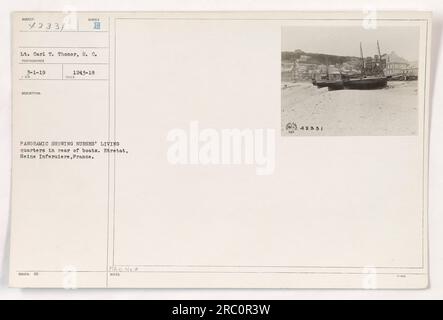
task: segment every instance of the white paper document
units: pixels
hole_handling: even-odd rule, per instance
[[[421,12],[334,13],[320,12],[201,12],[197,13],[97,12],[14,12],[12,18],[12,100],[13,116],[12,215],[10,285],[14,287],[185,288],[424,288],[428,287],[427,219],[427,181],[431,13]]]

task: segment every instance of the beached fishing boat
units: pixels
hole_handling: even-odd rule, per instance
[[[340,73],[338,72],[334,72],[330,73],[329,70],[329,65],[326,70],[326,74],[321,76],[320,79],[315,81],[315,85],[319,88],[329,87],[328,88],[328,90],[337,90],[344,89],[342,77]]]
[[[328,80],[326,80],[326,84],[328,88],[329,91],[339,90],[344,89],[344,85],[343,78],[341,73],[337,71],[330,73],[329,71],[328,74]]]
[[[409,74],[397,74],[388,77],[388,81],[408,81],[417,80],[418,78],[418,76],[417,75]]]
[[[322,74],[319,73],[313,76],[312,81],[313,85],[315,85],[319,88],[321,88],[328,87],[328,91],[344,89],[342,74],[338,71],[336,71],[330,72],[328,63],[326,66],[326,72]]]
[[[401,74],[395,74],[397,75],[393,75],[388,77],[388,81],[405,81],[406,79],[405,75]]]
[[[365,64],[362,47],[362,45],[360,42],[360,50],[362,62],[361,75],[357,78],[350,78],[343,81],[343,84],[346,89],[358,89],[362,90],[373,89],[378,89],[386,87],[388,79],[382,72],[380,69],[376,74],[367,75],[366,72]],[[379,53],[380,60],[379,65],[381,64],[381,57],[380,48],[377,40],[377,45]]]
[[[322,74],[320,75],[316,75],[318,76],[313,79],[312,83],[319,88],[322,88],[327,86],[326,80],[327,81],[328,79],[328,75],[326,74]]]

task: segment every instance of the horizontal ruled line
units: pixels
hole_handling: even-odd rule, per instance
[[[108,49],[108,47],[98,47],[80,46],[21,46],[18,48],[25,49],[32,49],[36,48],[43,49],[54,49],[61,48],[70,49],[68,48],[77,49]]]
[[[108,65],[108,63],[95,63],[91,62],[87,63],[80,62],[76,63],[56,62],[21,62],[18,64],[24,65],[28,65],[35,64],[42,65],[46,64],[53,65],[61,65],[65,64],[70,65]]]
[[[108,79],[18,79],[21,81],[108,81]]]
[[[60,33],[58,34],[67,33],[104,33],[108,33],[108,31],[85,31],[87,30],[79,31],[74,31],[76,30],[70,31],[54,31],[38,30],[32,31],[34,30],[20,30],[20,32],[24,32],[39,33],[43,32],[46,33]]]

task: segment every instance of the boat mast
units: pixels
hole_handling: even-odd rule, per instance
[[[360,51],[362,62],[362,75],[366,74],[365,73],[365,65],[363,53],[362,47],[362,43],[360,41]]]
[[[326,64],[326,78],[329,79],[329,60],[327,57]]]
[[[381,53],[379,42],[377,39],[377,45],[379,57],[379,65],[380,69],[382,68],[382,64]]]
[[[380,62],[381,60],[381,52],[379,42],[377,39],[377,45],[379,56]]]

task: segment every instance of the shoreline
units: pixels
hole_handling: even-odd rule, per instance
[[[329,91],[327,87],[318,88],[310,82],[294,82],[290,83],[282,82],[281,91],[281,132],[283,136],[318,135],[367,135],[371,136],[382,135],[417,135],[418,131],[418,81],[389,81],[387,88],[367,90],[349,90],[349,89]],[[300,130],[301,127],[308,127],[310,130]],[[315,130],[319,126],[323,130]]]

